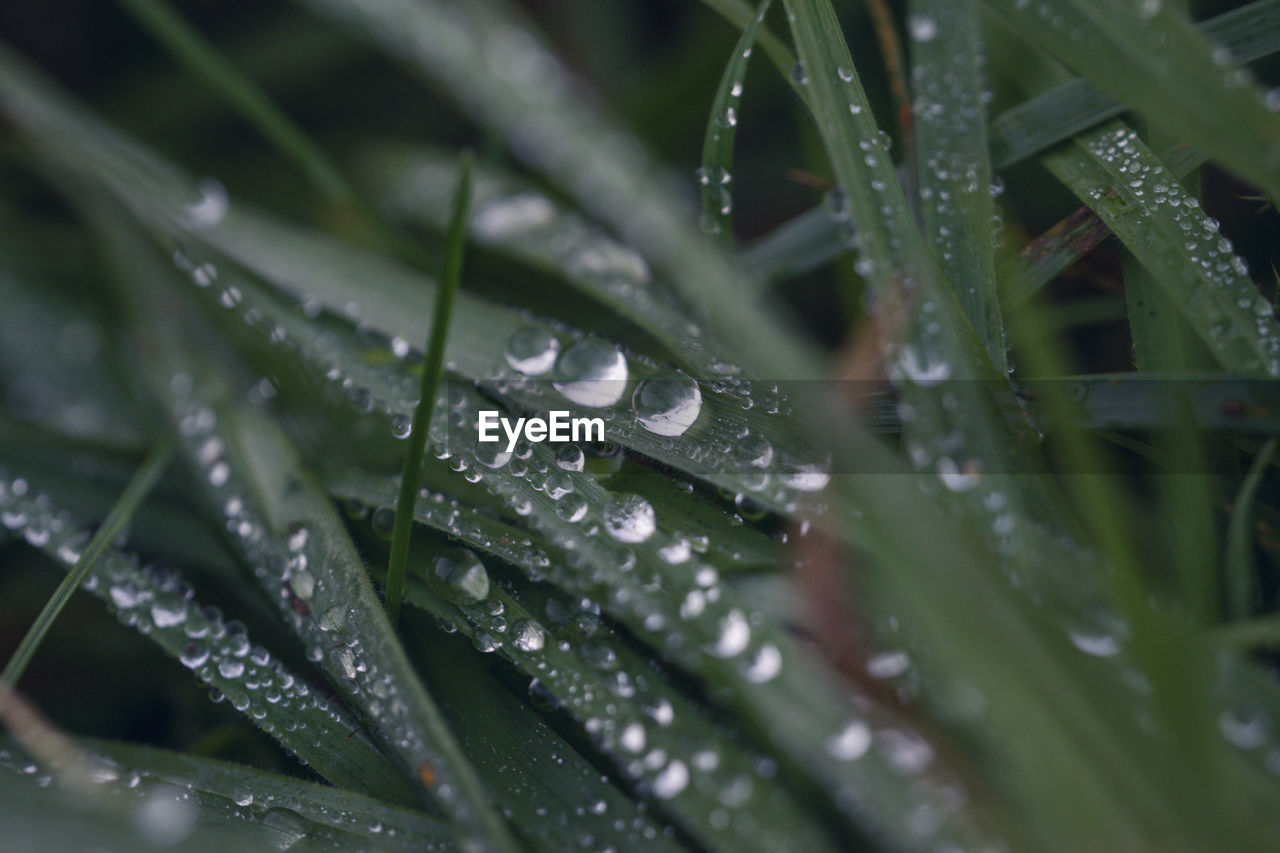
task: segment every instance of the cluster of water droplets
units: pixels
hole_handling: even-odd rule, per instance
[[[241,622],[225,619],[216,607],[198,605],[191,587],[172,571],[140,563],[130,554],[110,550],[95,564],[82,587],[105,601],[118,620],[157,643],[210,688],[215,700],[225,700],[268,733],[278,735],[286,745],[296,740],[290,733],[310,727],[318,738],[327,732],[344,738],[357,724],[273,658],[266,649],[252,644]],[[69,570],[78,561],[90,534],[44,495],[34,493],[25,479],[0,472],[0,525],[23,535],[27,543],[44,551]]]
[[[1197,199],[1144,148],[1134,130],[1117,123],[1085,137],[1089,152],[1123,180],[1122,191],[1135,202],[1130,215],[1137,230],[1160,228],[1164,220],[1171,216],[1178,232],[1160,236],[1181,242],[1186,260],[1182,274],[1195,285],[1187,297],[1187,319],[1203,333],[1216,353],[1230,353],[1231,362],[1250,364],[1272,376],[1280,376],[1280,332],[1273,307],[1250,280],[1246,263],[1234,252],[1230,239],[1220,233],[1218,223],[1202,210]],[[1089,188],[1089,194],[1100,201],[1107,189],[1096,184]],[[1157,244],[1149,251],[1164,252]]]

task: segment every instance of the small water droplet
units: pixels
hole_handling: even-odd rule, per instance
[[[540,375],[546,373],[553,366],[560,348],[559,340],[548,330],[540,326],[529,325],[522,327],[512,334],[505,352],[506,361],[512,368],[526,375]]]

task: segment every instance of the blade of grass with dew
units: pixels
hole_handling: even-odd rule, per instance
[[[125,529],[139,506],[159,480],[173,456],[175,441],[172,435],[164,435],[158,440],[71,569],[53,593],[7,663],[0,678],[12,688],[17,685],[32,656],[73,593],[80,587],[97,561]]]
[[[1280,335],[1270,303],[1263,298],[1249,278],[1247,269],[1212,222],[1166,167],[1127,126],[1117,120],[1076,139],[1072,144],[1045,156],[1044,163],[1055,176],[1100,215],[1162,287],[1221,364],[1230,370],[1280,376]]]
[[[949,0],[912,0],[908,7],[908,29],[911,36],[912,109],[919,190],[925,232],[945,277],[956,284],[959,300],[998,373],[1008,372],[1005,337],[1001,317],[994,262],[996,212],[992,192],[992,169],[988,154],[980,37],[976,12],[968,3]]]
[[[188,329],[160,322],[159,317],[191,317],[179,293],[132,233],[96,210],[92,215],[130,288],[118,288],[138,351],[155,353],[157,366],[142,372],[164,410],[185,428],[181,448],[204,486],[207,505],[224,517],[238,549],[312,658],[324,666],[337,691],[361,711],[369,728],[401,762],[404,772],[425,788],[473,841],[490,849],[516,849],[509,834],[397,642],[353,546],[327,498],[301,466],[296,450],[265,415],[233,399],[228,375],[203,352],[194,350]],[[434,768],[429,785],[420,768]],[[174,374],[188,378],[175,384]]]
[[[1085,80],[1077,79],[1060,85],[1000,114],[992,122],[992,158],[1001,169],[1044,151],[1109,119],[1120,116],[1127,107]],[[1236,63],[1246,64],[1280,50],[1280,0],[1258,0],[1198,24],[1197,28],[1206,40],[1214,44]]]
[[[420,476],[427,436],[444,368],[444,356],[454,299],[460,283],[471,197],[471,156],[464,153],[453,203],[453,210],[447,232],[440,276],[437,284],[431,329],[422,370],[420,391],[408,438],[396,512],[387,575],[385,603],[388,616],[393,626],[398,620]]]
[[[295,163],[321,193],[333,202],[350,203],[354,197],[341,172],[323,150],[309,139],[271,100],[266,94],[221,55],[219,51],[194,29],[164,0],[118,0],[137,22],[150,32],[172,55],[253,126],[287,159]]]
[[[177,836],[184,850],[193,853],[224,853],[229,849],[242,850],[246,853],[266,853],[278,849],[262,838],[255,827],[188,825],[188,821],[198,820],[198,815],[185,808],[178,791],[168,790],[147,803],[164,818],[171,817],[172,822],[160,821],[158,827],[147,821],[143,809],[131,814],[112,811],[52,785],[40,786],[43,775],[32,777],[0,765],[0,796],[5,806],[6,845],[15,850],[43,851],[96,850],[144,850]]]
[[[704,232],[715,237],[727,250],[733,247],[732,200],[733,155],[740,99],[757,32],[773,0],[762,0],[754,16],[743,30],[723,73],[714,97],[704,136],[701,166],[698,172],[702,202],[701,226]]]
[[[457,559],[457,555],[435,540],[418,552],[406,590],[406,601],[455,629],[478,649],[500,655],[537,683],[537,694],[564,707],[620,772],[650,797],[653,807],[711,850],[776,850],[791,846],[807,850],[830,849],[831,842],[816,825],[814,817],[780,782],[759,776],[755,769],[763,757],[737,734],[676,689],[667,676],[596,618],[524,584],[501,578],[489,567],[490,597],[480,606],[448,600],[432,566],[439,559]],[[681,759],[681,765],[700,781],[671,797],[680,771],[648,772],[639,756],[655,750]],[[753,778],[751,792],[743,791],[737,819],[718,823],[710,815],[722,807],[721,792],[742,788],[741,778]],[[714,764],[705,759],[691,768],[684,762],[711,749],[718,758]],[[544,611],[554,618],[549,631],[534,616]],[[746,815],[770,814],[769,821],[747,820]],[[493,616],[494,601],[501,603],[501,616]]]
[[[370,738],[362,733],[360,723],[342,707],[317,695],[300,674],[292,673],[261,647],[253,646],[244,631],[231,628],[216,611],[201,607],[189,589],[170,576],[143,570],[135,558],[113,549],[105,552],[87,578],[86,588],[104,601],[120,621],[137,630],[225,698],[250,721],[330,781],[396,803],[414,803],[414,793]],[[6,473],[0,498],[4,511],[22,519],[30,533],[26,537],[66,570],[75,565],[90,536],[78,521],[47,500],[42,501],[29,480]],[[249,682],[262,686],[259,690],[246,689]]]
[[[691,849],[688,842],[675,835],[644,807],[618,789],[615,784],[536,714],[491,672],[474,669],[475,652],[466,648],[461,638],[416,632],[424,673],[439,693],[450,723],[493,781],[493,786],[509,793],[508,811],[530,850],[564,850],[582,846],[585,837],[594,849],[653,850],[665,853]],[[576,819],[551,822],[537,819],[544,814],[574,815]]]
[[[1280,445],[1280,439],[1272,438],[1257,453],[1233,502],[1226,540],[1224,567],[1227,610],[1232,619],[1242,620],[1251,615],[1254,609],[1258,585],[1256,561],[1254,557],[1253,508],[1258,492]]]
[[[404,809],[352,792],[223,761],[153,747],[92,739],[76,740],[102,767],[99,791],[107,805],[133,813],[154,796],[163,796],[166,792],[183,791],[199,825],[234,830],[248,826],[277,850],[315,844],[338,850],[456,850],[452,830],[438,818]]]
[[[1216,61],[1214,46],[1183,17],[1157,3],[1110,4],[1094,0],[1047,0],[1034,6],[1015,0],[986,0],[986,4],[1015,30],[1101,88],[1138,110],[1155,127],[1204,149],[1217,163],[1276,197],[1280,194],[1280,117],[1268,110],[1256,84],[1232,62],[1224,66]],[[1221,127],[1233,127],[1232,134],[1222,134]]]

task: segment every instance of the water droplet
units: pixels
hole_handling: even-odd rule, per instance
[[[609,534],[620,541],[630,543],[638,543],[647,540],[654,532],[656,528],[655,512],[651,504],[641,496],[633,494],[613,495],[606,505],[604,512],[604,525]]]
[[[555,378],[554,387],[570,401],[586,407],[601,408],[612,405],[620,399],[625,390],[628,374],[627,362],[623,354],[610,344],[598,338],[586,338],[575,343],[561,355],[555,366]]]
[[[541,375],[551,369],[559,352],[560,344],[556,337],[543,327],[530,325],[522,327],[513,333],[507,345],[505,356],[507,363],[514,369],[526,375]]]
[[[540,624],[534,619],[523,619],[516,622],[512,627],[512,644],[521,651],[532,652],[541,650],[545,644],[545,632]]]
[[[666,436],[678,436],[687,431],[697,419],[701,410],[702,396],[698,383],[692,378],[677,371],[667,371],[655,375],[641,382],[633,395],[632,404],[638,421],[644,428],[653,433]]]
[[[568,471],[580,472],[584,470],[585,464],[585,455],[581,447],[575,444],[566,444],[559,449],[556,458],[556,465],[563,470]]]
[[[243,807],[252,805],[254,801],[254,796],[252,792],[248,787],[240,786],[233,790],[233,801],[239,806]]]
[[[750,638],[750,627],[744,614],[739,610],[730,610],[721,622],[719,635],[714,647],[715,654],[724,658],[729,658],[741,653],[748,645]]]
[[[660,799],[670,799],[678,795],[689,783],[689,772],[686,765],[678,759],[673,759],[653,780],[653,794]]]
[[[862,756],[869,749],[872,739],[872,733],[870,727],[864,722],[860,720],[853,720],[846,727],[827,741],[827,751],[838,761],[852,761]]]
[[[924,43],[932,40],[938,35],[938,25],[936,20],[930,17],[922,15],[910,15],[907,20],[908,31],[912,40],[919,43]]]
[[[436,558],[432,577],[438,587],[449,600],[463,605],[475,604],[485,599],[489,593],[490,583],[488,575],[482,562],[474,552],[459,548],[450,549]]]

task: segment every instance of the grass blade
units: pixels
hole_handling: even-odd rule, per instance
[[[444,367],[445,346],[456,293],[460,284],[471,193],[471,155],[464,155],[447,235],[441,271],[437,286],[431,333],[427,342],[426,358],[422,370],[419,400],[415,408],[406,450],[388,567],[385,603],[389,619],[394,626],[398,619],[420,475],[428,432]]]
[[[59,584],[7,663],[0,679],[11,688],[16,686],[37,648],[71,596],[82,584],[96,563],[121,534],[140,505],[157,483],[173,456],[175,441],[173,435],[165,435],[154,446],[66,576]]]
[[[1000,169],[1046,150],[1124,112],[1127,107],[1085,80],[1077,79],[1060,85],[1000,114],[992,122],[992,158]],[[1197,25],[1204,38],[1226,50],[1236,63],[1246,64],[1280,50],[1280,0],[1257,0]]]
[[[699,177],[703,208],[701,225],[704,232],[717,238],[724,247],[731,248],[733,243],[732,215],[732,195],[729,185],[732,181],[733,153],[739,104],[747,69],[758,29],[763,22],[773,0],[762,0],[755,15],[743,30],[724,71],[715,95],[705,133]]]
[[[1253,461],[1233,503],[1226,541],[1225,569],[1228,611],[1235,620],[1242,620],[1251,615],[1255,601],[1257,585],[1257,570],[1254,554],[1252,522],[1254,501],[1280,445],[1280,439],[1273,438],[1262,447]]]
[[[1095,210],[1153,276],[1224,368],[1275,376],[1280,374],[1280,334],[1270,302],[1263,298],[1247,275],[1248,270],[1178,180],[1126,125],[1113,121],[1043,158],[1046,166],[1084,202]]]
[[[1156,3],[1107,4],[1098,0],[1050,0],[1034,5],[1014,0],[987,0],[987,5],[1019,32],[1106,92],[1139,109],[1152,126],[1204,149],[1219,164],[1276,197],[1280,195],[1280,117],[1268,111],[1258,87],[1234,65],[1222,66],[1215,61],[1214,46],[1183,17]],[[1219,132],[1224,125],[1234,128],[1230,135]]]
[[[960,301],[997,372],[1008,373],[1005,336],[1002,324],[994,262],[996,213],[992,193],[992,169],[988,153],[979,28],[976,12],[969,3],[950,0],[913,0],[910,4],[912,106],[920,197],[925,231],[944,276],[956,285]]]

